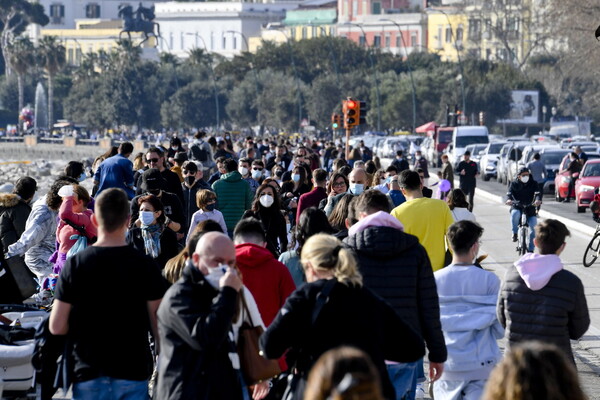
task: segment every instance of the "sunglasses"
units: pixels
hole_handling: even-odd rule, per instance
[[[153,158],[149,159],[146,159],[147,163],[157,163],[159,160],[159,158]]]
[[[190,170],[184,170],[183,173],[187,175],[189,174],[190,175],[195,175],[196,173],[196,171]]]
[[[252,169],[256,171],[263,171],[263,168],[261,168],[253,167]]]

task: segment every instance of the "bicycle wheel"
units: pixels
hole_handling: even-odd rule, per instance
[[[527,245],[526,241],[527,237],[527,227],[522,227],[519,229],[518,246],[518,254],[522,256],[523,255],[527,252]]]
[[[595,262],[598,257],[598,251],[600,247],[600,234],[598,231],[589,243],[584,253],[583,260],[583,265],[586,267],[590,267]]]

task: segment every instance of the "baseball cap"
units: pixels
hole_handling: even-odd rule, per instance
[[[145,171],[142,176],[142,189],[148,190],[152,190],[161,189],[165,182],[159,170],[154,168],[152,168]]]

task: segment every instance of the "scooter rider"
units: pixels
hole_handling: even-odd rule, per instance
[[[537,214],[536,207],[540,206],[542,202],[542,196],[538,189],[538,184],[531,177],[529,169],[525,168],[521,168],[517,177],[511,184],[508,191],[506,204],[511,206],[512,238],[513,243],[517,241],[517,231],[521,215],[520,209],[516,208],[514,202],[518,202],[526,207],[525,210],[530,231],[530,235],[528,247],[528,252],[533,252],[534,247],[533,240],[535,236],[534,228],[537,223]]]

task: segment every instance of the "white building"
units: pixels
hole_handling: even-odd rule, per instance
[[[162,40],[159,40],[159,51],[169,52],[181,58],[187,57],[191,49],[200,48],[230,58],[248,50],[247,40],[251,37],[261,35],[261,28],[272,22],[279,22],[285,18],[286,11],[297,8],[299,2],[291,1],[278,1],[274,3],[211,2],[169,2],[156,4],[156,21],[160,26]]]

